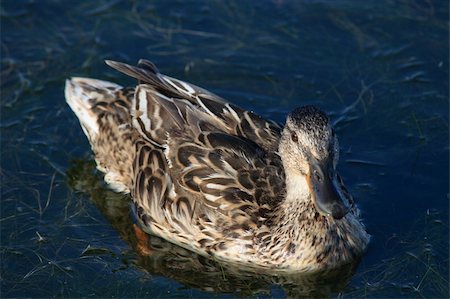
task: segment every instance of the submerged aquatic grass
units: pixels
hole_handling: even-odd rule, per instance
[[[44,1],[4,1],[0,4],[1,52],[0,63],[1,197],[0,230],[1,292],[4,297],[208,297],[213,293],[219,297],[253,296],[276,297],[303,295],[342,297],[448,297],[448,105],[448,3],[412,0],[368,2],[354,1],[272,2],[210,1],[178,2],[116,1],[78,2],[52,0]],[[304,104],[318,104],[331,115],[341,142],[340,171],[360,206],[373,240],[350,282],[331,281],[329,289],[319,284],[314,292],[304,294],[301,281],[280,281],[248,277],[242,281],[210,261],[205,261],[184,252],[154,260],[140,256],[134,249],[133,228],[126,199],[105,189],[95,170],[88,144],[74,116],[64,102],[63,85],[68,76],[86,76],[128,84],[136,83],[105,67],[103,59],[113,59],[133,63],[140,58],[151,59],[165,73],[210,89],[234,103],[280,122],[292,107]],[[170,274],[193,261],[195,266],[207,266],[209,277],[195,267],[177,276]],[[171,245],[156,238],[151,245],[162,250]]]
[[[447,244],[446,225],[441,219],[442,214],[435,210],[429,210],[411,226],[411,233],[405,236],[392,235],[383,246],[393,255],[359,274],[358,278],[365,282],[363,286],[351,288],[347,295],[351,297],[387,297],[395,293],[397,297],[408,298],[414,297],[431,298],[438,298],[448,292],[449,280],[445,273],[449,266],[448,259],[444,257],[448,250]]]

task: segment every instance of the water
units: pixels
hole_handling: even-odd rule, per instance
[[[249,296],[270,297],[326,296],[337,297],[448,297],[449,208],[448,195],[449,112],[448,1],[260,1],[156,1],[150,4],[145,1],[8,1],[1,1],[1,253],[1,297],[161,297],[196,298]],[[326,279],[319,277],[263,277],[233,272],[158,239],[152,239],[155,257],[139,256],[126,200],[104,188],[95,171],[89,146],[76,118],[64,101],[63,88],[65,78],[76,75],[111,80],[123,85],[136,83],[108,68],[102,60],[111,59],[134,63],[140,58],[151,59],[166,74],[200,85],[243,107],[280,122],[293,107],[305,104],[317,104],[330,114],[340,139],[341,148],[340,171],[363,211],[365,222],[373,238],[368,251],[357,267]]]

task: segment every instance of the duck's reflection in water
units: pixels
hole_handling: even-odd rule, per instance
[[[262,294],[270,294],[273,287],[277,285],[283,288],[287,296],[293,298],[324,298],[338,293],[344,289],[355,270],[357,263],[351,264],[339,269],[311,274],[299,273],[276,273],[250,269],[228,264],[220,263],[209,258],[204,257],[166,241],[160,237],[146,235],[135,226],[130,210],[129,199],[123,195],[112,192],[101,185],[99,178],[93,174],[94,164],[86,161],[75,161],[68,172],[69,181],[72,188],[78,191],[89,194],[93,202],[120,235],[132,248],[137,254],[136,266],[153,275],[159,275],[173,279],[187,287],[218,293],[234,293],[243,296]]]

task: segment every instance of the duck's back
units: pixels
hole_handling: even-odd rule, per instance
[[[252,141],[267,151],[277,151],[281,132],[280,126],[249,111],[244,110],[239,107],[228,102],[216,95],[204,89],[189,83],[161,74],[153,64],[146,60],[140,60],[137,67],[109,60],[105,62],[117,70],[132,77],[137,79],[140,84],[138,88],[142,92],[136,94],[136,105],[132,107],[131,114],[136,111],[149,109],[147,114],[150,120],[155,119],[163,126],[167,125],[169,129],[176,121],[179,126],[182,122],[191,125],[197,121],[187,117],[202,117],[199,123],[200,129],[220,131],[230,135],[238,136]],[[159,139],[164,132],[155,130],[155,124],[145,132],[141,131],[143,135],[151,133],[153,138]],[[194,111],[200,113],[195,116],[191,114],[186,116],[187,111]],[[141,115],[136,115],[137,120]],[[142,122],[148,121],[142,118]],[[140,129],[136,122],[135,126]],[[139,104],[142,103],[145,107]]]

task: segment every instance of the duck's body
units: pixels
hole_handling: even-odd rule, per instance
[[[92,79],[74,78],[66,82],[66,99],[78,117],[95,153],[98,168],[105,173],[105,180],[117,191],[130,192],[134,202],[137,217],[144,230],[203,255],[226,261],[257,267],[290,271],[311,271],[336,267],[355,260],[366,248],[369,238],[359,217],[359,212],[337,175],[312,178],[317,169],[322,176],[321,165],[333,168],[337,159],[333,150],[338,147],[326,117],[317,109],[310,107],[297,109],[290,114],[285,128],[226,102],[217,96],[201,88],[163,75],[149,62],[141,61],[137,68],[114,62],[107,62],[113,67],[138,79],[140,84],[135,88],[124,88],[113,83]],[[304,159],[314,162],[310,169]],[[322,153],[324,146],[331,153]]]

